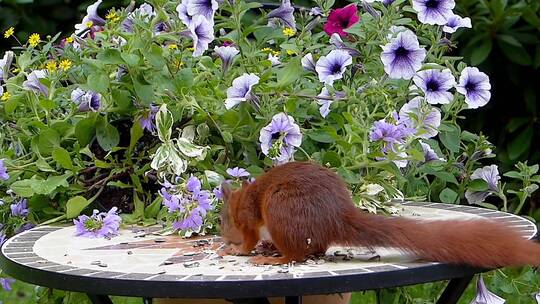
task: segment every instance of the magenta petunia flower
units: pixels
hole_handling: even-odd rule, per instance
[[[462,70],[460,75],[459,82],[456,87],[457,92],[465,96],[465,101],[467,104],[469,109],[474,109],[481,107],[485,105],[489,102],[491,95],[490,91],[491,87],[488,75],[482,72],[476,67],[467,67]]]
[[[346,6],[342,8],[335,9],[330,12],[326,23],[323,28],[326,33],[330,36],[335,33],[339,34],[341,36],[347,36],[347,33],[343,30],[349,28],[358,22],[359,22],[360,18],[358,14],[357,6],[353,3]]]
[[[106,237],[111,237],[117,235],[120,225],[121,219],[117,212],[118,208],[113,206],[107,213],[103,212],[100,213],[98,210],[93,210],[93,213],[90,217],[86,215],[82,215],[73,221],[75,225],[76,229],[76,235],[81,236],[93,238]]]

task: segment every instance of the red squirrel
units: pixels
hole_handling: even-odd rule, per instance
[[[422,221],[407,218],[376,215],[363,212],[354,205],[346,184],[338,175],[331,170],[310,162],[291,162],[271,169],[251,183],[244,182],[241,189],[233,192],[227,184],[223,185],[224,202],[221,227],[223,237],[228,246],[222,254],[248,255],[260,240],[269,238],[282,256],[253,256],[250,261],[256,264],[282,264],[294,261],[303,261],[310,255],[324,254],[331,245],[358,246],[372,247],[377,246],[393,247],[414,254],[419,258],[426,260],[491,268],[506,266],[531,265],[540,265],[540,244],[524,239],[515,230],[488,220],[456,220]]]

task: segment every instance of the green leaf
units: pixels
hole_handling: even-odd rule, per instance
[[[101,52],[97,55],[97,59],[99,59],[102,63],[119,65],[125,63],[122,59],[120,51],[116,49],[111,48],[107,48],[102,52]]]
[[[34,181],[30,179],[25,179],[27,180],[23,180],[17,181],[11,184],[10,188],[14,191],[14,193],[21,197],[32,197],[34,194],[34,190],[32,189],[32,185]]]
[[[95,135],[96,131],[95,122],[96,121],[95,117],[89,117],[84,119],[83,119],[78,122],[75,127],[75,136],[77,139],[80,145],[83,147],[87,146],[92,140]]]
[[[459,196],[458,193],[453,190],[449,188],[445,188],[439,195],[441,202],[446,203],[452,204],[456,203],[457,200]]]
[[[486,191],[489,189],[489,185],[488,184],[485,180],[481,179],[473,179],[475,180],[471,180],[468,186],[468,189],[472,191]]]
[[[152,203],[145,208],[144,213],[144,218],[155,218],[158,214],[161,209],[162,201],[163,200],[159,197],[157,197]]]
[[[69,220],[70,219],[74,218],[80,215],[80,214],[91,202],[89,201],[85,198],[81,196],[75,196],[67,201],[66,206],[66,216]]]
[[[526,65],[532,65],[532,58],[524,47],[514,38],[506,35],[505,37],[509,37],[513,39],[511,40],[507,39],[503,40],[497,40],[499,46],[504,55],[511,61],[520,65],[528,66]]]
[[[308,137],[315,141],[323,143],[333,143],[335,142],[335,138],[330,134],[329,133],[324,131],[325,130],[315,130],[308,133],[307,134]]]
[[[109,151],[118,145],[120,140],[120,136],[118,130],[107,122],[106,118],[100,116],[97,120],[96,128],[96,132],[97,140],[99,144],[105,151]]]
[[[109,78],[107,74],[103,73],[93,73],[95,74],[90,74],[87,79],[87,83],[88,87],[92,90],[100,93],[106,95],[109,85]]]
[[[127,154],[131,155],[132,152],[139,139],[143,136],[144,132],[139,122],[134,122],[130,130],[130,143]]]
[[[507,172],[503,174],[504,176],[516,179],[523,179],[523,177],[519,172],[515,171],[510,171],[508,172]]]
[[[532,142],[533,134],[533,128],[530,127],[525,129],[516,137],[509,143],[507,149],[508,153],[508,157],[512,160],[516,160],[527,151],[530,147]]]
[[[133,195],[134,209],[133,216],[134,216],[140,220],[144,219],[144,208],[145,210],[144,202],[141,200],[140,199],[135,191],[133,191]]]
[[[139,98],[138,98],[143,104],[148,106],[149,105],[154,101],[154,91],[152,85],[145,80],[142,76],[138,76],[140,77],[132,77],[132,78],[134,89],[136,93]]]
[[[39,151],[41,154],[46,156],[51,155],[52,151],[56,148],[60,146],[60,137],[58,133],[58,132],[53,129],[46,129],[42,131],[41,131],[39,135],[38,144]]]
[[[446,125],[447,128],[453,130],[451,131],[443,131],[439,132],[439,137],[441,141],[446,148],[452,152],[456,153],[459,152],[460,148],[460,131],[459,127],[452,125]]]
[[[204,159],[206,154],[206,147],[204,147],[198,146],[190,142],[188,139],[182,137],[177,139],[177,146],[180,151],[181,152],[185,155],[192,158]]]
[[[136,54],[131,54],[123,52],[121,53],[121,57],[124,61],[129,67],[134,67],[138,66],[140,59],[140,57]]]
[[[485,61],[491,52],[492,48],[492,42],[490,38],[488,37],[483,40],[480,44],[475,46],[470,56],[470,59],[471,65],[478,65]]]
[[[302,74],[303,69],[301,65],[299,57],[295,57],[289,61],[285,67],[277,71],[277,81],[278,79],[277,85],[281,87],[287,86],[297,80]]]
[[[53,150],[52,154],[53,160],[55,160],[62,168],[70,170],[73,170],[74,168],[71,158],[71,157],[68,151],[61,147],[58,147]]]

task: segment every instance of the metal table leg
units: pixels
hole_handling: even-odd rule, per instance
[[[469,284],[473,278],[473,276],[466,276],[468,277],[457,278],[451,279],[443,292],[437,302],[437,304],[456,304]]]
[[[288,304],[302,304],[302,296],[290,296],[285,298],[285,303]]]
[[[87,295],[92,303],[95,304],[113,304],[113,303],[110,298],[106,295],[101,295],[87,294]]]

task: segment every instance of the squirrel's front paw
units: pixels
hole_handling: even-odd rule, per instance
[[[247,253],[242,250],[241,246],[230,244],[232,245],[228,245],[224,248],[219,251],[218,250],[218,255],[222,256],[229,255],[249,255],[249,252],[247,252]]]

